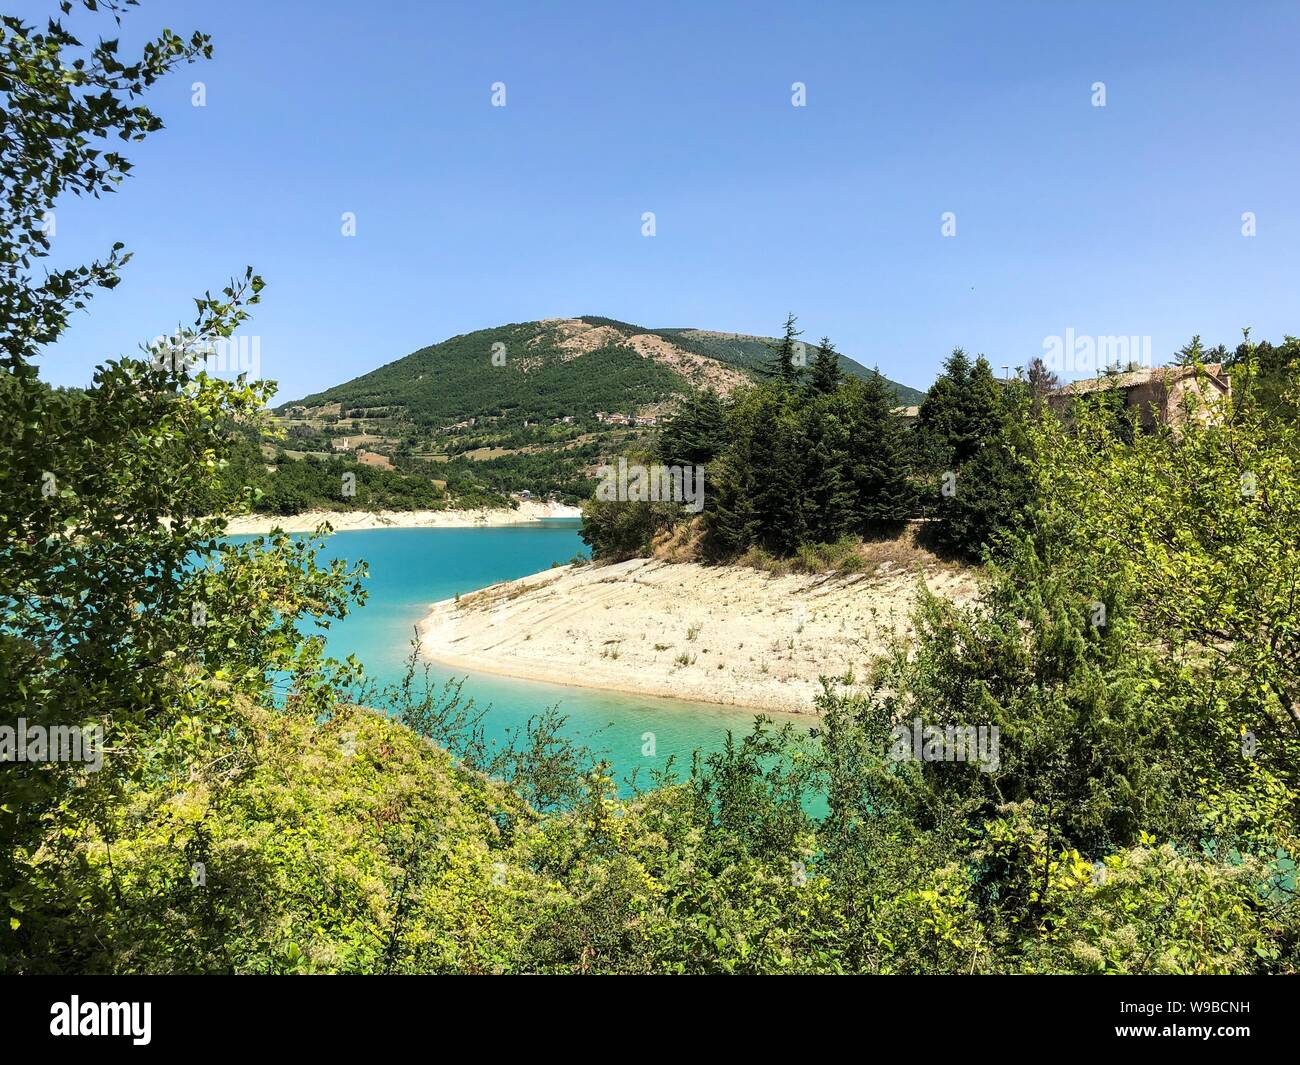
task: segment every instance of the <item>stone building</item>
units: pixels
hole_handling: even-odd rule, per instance
[[[1125,406],[1138,411],[1138,422],[1143,429],[1151,429],[1157,424],[1178,425],[1184,418],[1184,401],[1193,394],[1200,397],[1201,418],[1212,418],[1216,401],[1231,394],[1230,381],[1221,364],[1203,364],[1200,375],[1195,366],[1146,368],[1072,382],[1047,394],[1049,405],[1060,414],[1073,398],[1110,389],[1123,391]]]

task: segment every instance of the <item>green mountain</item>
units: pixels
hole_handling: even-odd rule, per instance
[[[304,407],[303,415],[395,419],[416,430],[433,431],[472,419],[504,427],[569,418],[584,424],[607,412],[654,417],[691,389],[711,387],[724,394],[754,379],[771,360],[774,339],[693,329],[648,329],[607,318],[589,316],[513,324],[460,335],[420,350],[356,378],[278,408],[282,415]],[[923,393],[889,380],[901,406],[919,403]],[[841,355],[843,370],[861,377],[874,372]]]
[[[590,316],[513,324],[461,335],[422,349],[354,379],[278,407],[280,435],[262,442],[263,459],[276,470],[267,474],[262,508],[283,512],[320,505],[335,492],[341,468],[358,473],[357,506],[426,506],[430,490],[457,505],[475,505],[527,492],[575,504],[591,495],[594,471],[611,456],[652,448],[659,424],[690,391],[709,387],[724,395],[759,378],[773,360],[774,339],[691,329],[647,329],[612,319]],[[901,406],[919,403],[922,393],[890,381]],[[857,376],[874,372],[841,355],[843,371]]]

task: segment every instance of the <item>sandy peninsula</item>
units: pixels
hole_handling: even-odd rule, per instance
[[[579,508],[556,503],[521,501],[516,509],[381,511],[314,511],[288,516],[252,514],[229,519],[227,529],[230,534],[265,534],[276,528],[289,532],[313,532],[322,522],[328,522],[336,532],[388,528],[459,528],[490,527],[532,523],[549,519],[575,519],[581,516]]]
[[[960,602],[975,594],[971,572],[950,567],[918,572],[884,564],[871,573],[776,576],[749,568],[639,559],[605,566],[565,566],[434,604],[420,628],[422,652],[431,660],[458,669],[498,673],[527,679],[795,713],[812,713],[821,675],[863,677],[868,661],[884,650],[894,632],[905,635],[921,579],[935,593]]]

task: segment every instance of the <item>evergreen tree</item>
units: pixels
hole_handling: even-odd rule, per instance
[[[758,485],[767,456],[766,442],[759,437],[756,427],[761,417],[759,407],[769,401],[773,390],[770,385],[748,391],[728,410],[725,420],[726,446],[710,469],[712,474],[704,516],[707,550],[716,557],[725,558],[740,554],[755,543],[762,521],[757,508]]]
[[[1032,394],[1036,400],[1059,387],[1059,377],[1048,368],[1041,357],[1035,357],[1029,364],[1027,373],[1028,381]]]
[[[1184,345],[1175,355],[1174,364],[1180,367],[1184,367],[1202,364],[1206,361],[1206,353],[1199,335],[1195,335],[1190,342]]]
[[[689,395],[672,419],[666,423],[661,431],[657,450],[660,461],[672,465],[706,465],[715,459],[722,449],[725,439],[723,428],[723,407],[717,393],[711,389]]]
[[[961,396],[967,386],[970,373],[970,361],[961,348],[956,348],[945,362],[943,370],[929,389],[925,399],[920,406],[914,440],[915,461],[919,469],[943,470],[952,468],[955,443],[961,432]]]
[[[755,485],[755,509],[759,524],[758,541],[761,546],[780,555],[792,553],[806,538],[804,493],[806,485],[805,470],[805,440],[791,403],[779,401],[764,404],[754,430],[755,451],[762,456]]]
[[[842,376],[838,362],[838,356],[829,338],[824,336],[821,340],[812,368],[812,387],[818,394],[831,394],[840,386]]]
[[[838,392],[816,396],[803,410],[806,457],[804,496],[804,520],[810,537],[816,542],[833,543],[855,529],[856,495],[849,473],[850,423],[844,397]]]
[[[776,363],[774,369],[768,372],[768,376],[776,378],[789,385],[797,383],[801,370],[796,361],[798,338],[803,332],[794,328],[798,318],[791,312],[787,317],[782,339],[776,351]]]
[[[805,515],[807,443],[801,423],[798,394],[773,383],[747,391],[729,411],[726,421],[728,445],[715,465],[717,476],[712,485],[710,506],[705,509],[705,526],[709,550],[717,556],[731,556],[756,545],[781,555],[790,553],[808,537]]]
[[[988,361],[981,356],[970,370],[964,392],[960,396],[949,470],[956,474],[955,494],[941,496],[938,514],[941,519],[933,531],[936,542],[973,560],[999,546],[995,541],[1000,531],[1017,527],[1032,497],[1025,456],[1026,430],[1032,411],[1033,398],[1030,386],[1020,380],[1004,387],[993,376]]]
[[[895,397],[877,371],[863,380],[851,380],[841,390],[852,414],[848,454],[849,478],[854,490],[854,516],[857,532],[870,533],[907,518],[913,511],[913,494],[909,480],[902,426],[893,411]]]
[[[953,447],[953,461],[959,465],[974,457],[986,443],[1000,432],[1004,420],[1003,387],[994,376],[988,360],[980,355],[967,375],[965,385],[958,393],[956,431],[951,439]]]

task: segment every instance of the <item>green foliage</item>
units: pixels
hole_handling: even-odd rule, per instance
[[[839,386],[842,374],[839,367],[837,354],[829,338],[823,336],[814,359],[811,375],[811,385],[815,392],[825,394],[833,393]]]
[[[725,445],[724,424],[724,408],[715,391],[707,390],[689,395],[660,432],[658,442],[658,459],[664,464],[686,466],[708,464],[714,460]]]
[[[772,364],[773,346],[781,343],[780,339],[713,332],[694,329],[657,329],[648,331],[692,352],[736,368],[757,377]],[[883,379],[887,389],[894,395],[896,405],[915,405],[924,398],[924,392],[888,379]],[[835,354],[840,375],[863,378],[878,376],[877,372],[840,353]],[[589,322],[598,322],[620,326],[626,325],[606,319],[584,318]],[[636,327],[627,326],[633,331],[647,332]]]
[[[582,509],[583,524],[579,534],[583,540],[602,561],[622,561],[647,554],[656,536],[672,527],[678,518],[680,508],[676,503],[660,502],[603,501],[593,498],[584,503]]]
[[[9,367],[0,379],[0,520],[6,562],[0,570],[0,724],[102,730],[106,747],[99,772],[75,761],[6,761],[0,768],[0,898],[7,916],[0,928],[0,952],[18,967],[59,967],[85,935],[86,910],[105,903],[95,886],[102,870],[76,843],[98,832],[107,865],[126,809],[145,786],[157,811],[184,780],[211,786],[243,771],[253,740],[237,707],[270,705],[278,682],[294,705],[310,716],[332,703],[332,690],[352,669],[322,662],[320,641],[300,636],[298,619],[340,617],[358,596],[360,571],[317,565],[317,545],[280,538],[252,550],[222,542],[223,521],[206,515],[239,513],[252,505],[253,490],[230,476],[231,424],[256,424],[270,387],[191,376],[182,364],[127,359],[106,364],[86,391],[54,391],[39,381],[33,362],[41,345],[54,339],[93,286],[114,283],[121,258],[35,284],[22,272],[45,248],[20,227],[3,236],[7,306],[0,332]],[[199,34],[187,46],[169,32],[146,46],[141,62],[123,66],[111,41],[73,59],[78,43],[55,25],[43,36],[5,19],[6,112],[30,117],[5,128],[6,197],[18,220],[31,205],[48,204],[61,191],[98,194],[126,173],[126,160],[91,147],[110,135],[137,141],[159,124],[133,97],[169,69],[207,51]],[[250,271],[218,295],[197,299],[198,318],[178,341],[183,350],[233,333],[259,298],[262,281]],[[111,898],[128,890],[109,865]],[[189,867],[178,849],[171,865]]]
[[[111,264],[47,289],[21,274],[40,253],[12,230],[3,239],[11,296],[0,331],[9,367],[0,379],[0,610],[0,723],[104,728],[103,767],[49,760],[0,763],[0,965],[14,973],[1032,973],[1293,973],[1300,968],[1295,868],[1300,824],[1300,619],[1294,593],[1300,574],[1300,386],[1292,360],[1272,379],[1249,343],[1235,360],[1236,399],[1146,434],[1121,433],[1106,402],[1080,402],[1069,420],[1012,418],[1031,396],[999,391],[984,366],[955,355],[927,401],[920,447],[965,472],[1005,447],[1031,484],[1020,529],[1005,530],[976,602],[960,607],[921,595],[913,643],[878,663],[864,686],[826,680],[813,730],[757,720],[751,732],[621,798],[604,762],[568,738],[565,720],[552,708],[500,745],[486,741],[482,710],[414,675],[386,693],[367,686],[354,663],[329,662],[306,627],[341,617],[361,596],[362,568],[319,563],[319,543],[278,535],[232,546],[218,517],[252,507],[261,453],[248,448],[270,389],[127,359],[104,365],[87,391],[47,388],[32,362],[91,286],[111,280]],[[899,446],[882,383],[861,380],[821,393],[775,382],[743,392],[725,413],[713,536],[836,558],[809,538],[888,519],[907,498],[887,457]],[[3,56],[29,127],[5,134],[11,211],[65,188],[91,191],[124,165],[84,150],[83,138],[155,129],[106,41],[97,64],[63,61],[76,44],[55,27],[44,42],[6,18]],[[911,719],[933,727],[997,726],[999,757],[988,762],[895,760],[893,729]],[[204,295],[185,343],[231,334],[263,287],[251,271],[216,297]],[[640,551],[661,517],[612,505],[590,515],[595,540]],[[715,413],[704,396],[666,434],[667,455],[713,454]],[[147,47],[140,87],[193,52],[170,34]],[[31,135],[42,98],[70,124],[70,143]]]
[[[793,555],[803,544],[835,542],[846,535],[874,535],[907,518],[913,504],[901,426],[891,411],[891,399],[879,378],[848,378],[833,393],[821,394],[774,384],[747,390],[726,411],[727,445],[710,471],[712,486],[704,512],[709,549],[717,556],[731,557],[755,546],[779,555]]]
[[[705,464],[708,484],[704,509],[705,550],[715,559],[730,559],[755,551],[781,558],[849,537],[871,538],[895,532],[907,519],[930,516],[925,541],[945,552],[973,560],[996,548],[1005,534],[1017,528],[1032,499],[1028,473],[1029,423],[1036,415],[1032,391],[1022,383],[1000,386],[982,356],[972,365],[960,349],[953,353],[922,407],[918,427],[910,433],[896,413],[894,393],[879,373],[847,377],[836,367],[834,347],[824,337],[807,387],[799,386],[793,361],[794,321],[791,316],[767,383],[738,391],[720,405],[709,395],[689,400],[660,434],[657,453],[665,464]],[[630,515],[615,523],[598,520],[591,541],[597,557],[627,557],[639,542],[644,551],[665,523],[663,514],[640,520],[641,535],[620,537],[617,546],[603,542],[607,532],[632,529],[638,523]]]
[[[651,330],[611,319],[588,316],[581,322],[604,329],[600,346],[588,351],[566,347],[567,332],[552,322],[521,323],[459,336],[421,350],[353,380],[278,408],[281,413],[301,404],[313,409],[315,418],[335,422],[374,416],[374,430],[418,442],[429,451],[450,456],[456,466],[434,475],[449,481],[465,477],[500,495],[527,489],[537,496],[553,495],[572,504],[588,497],[593,487],[587,470],[612,455],[645,443],[595,417],[601,412],[627,415],[670,402],[684,409],[707,402],[699,394],[708,392],[710,363],[721,374],[733,369],[757,380],[773,357],[772,340],[687,330]],[[663,339],[698,360],[694,366],[648,359],[626,343],[633,336]],[[920,393],[884,379],[836,353],[839,374],[877,380],[904,402]],[[307,427],[292,426],[289,447],[328,450],[333,436]],[[485,461],[463,457],[478,449],[502,449]],[[325,413],[338,403],[340,414]],[[793,371],[793,336],[789,354]]]
[[[1027,468],[1030,423],[1035,416],[1033,387],[1019,381],[999,386],[986,359],[981,356],[972,364],[961,349],[955,349],[921,407],[912,447],[915,460],[927,483],[925,493],[934,519],[929,540],[944,550],[974,561],[1000,548],[999,538],[1018,527],[1031,499],[1031,486]]]
[[[1286,394],[1300,363],[1300,338],[1287,336],[1281,344],[1275,345],[1268,341],[1252,343],[1247,332],[1246,339],[1230,354],[1221,347],[1213,352],[1205,353],[1204,362],[1221,362],[1233,378],[1233,389],[1239,395],[1249,391],[1269,416],[1285,420],[1295,418],[1294,404],[1288,401]]]
[[[341,458],[295,460],[281,455],[276,458],[274,473],[264,473],[267,490],[254,508],[259,511],[285,515],[316,509],[333,510],[391,510],[440,509],[446,506],[446,494],[426,477],[410,476]],[[345,482],[351,490],[350,494],[344,493]]]
[[[0,21],[0,110],[4,133],[0,140],[0,229],[4,234],[0,266],[0,366],[21,374],[33,350],[52,342],[64,331],[71,313],[84,308],[96,288],[114,288],[127,258],[120,243],[113,246],[105,258],[88,264],[50,271],[37,280],[30,270],[49,254],[50,236],[45,223],[60,195],[96,196],[115,190],[132,166],[116,148],[116,142],[137,143],[162,126],[159,117],[138,101],[141,95],[172,69],[212,54],[208,36],[196,32],[186,40],[169,30],[145,44],[138,59],[128,61],[121,57],[118,39],[102,39],[89,49],[54,19],[43,32],[14,16],[4,16]],[[87,9],[118,13],[128,5],[118,0],[81,0]]]
[[[804,346],[795,339],[803,333],[795,328],[796,318],[792,312],[787,317],[782,338],[774,351],[774,364],[766,370],[767,376],[773,377],[787,385],[792,385],[798,382],[802,372],[802,362],[796,363],[796,346]]]
[[[662,400],[683,388],[681,376],[623,346],[610,344],[576,358],[558,346],[560,337],[544,323],[519,323],[462,335],[420,350],[355,379],[297,401],[308,406],[341,403],[344,413],[357,408],[399,407],[416,426],[433,427],[475,419],[499,419],[508,424],[575,416],[590,420],[599,411],[626,412]],[[494,343],[503,345],[504,361],[499,365],[493,362]]]

